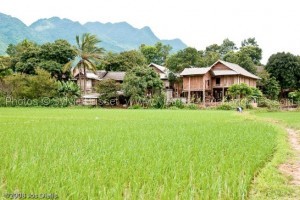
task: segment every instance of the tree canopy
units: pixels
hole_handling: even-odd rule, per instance
[[[66,63],[64,67],[64,71],[71,69],[71,73],[75,69],[79,69],[79,77],[81,78],[81,73],[85,74],[84,75],[84,81],[83,90],[85,95],[86,93],[86,70],[90,70],[95,71],[96,69],[96,62],[99,61],[104,51],[104,49],[97,46],[101,41],[94,35],[88,33],[84,33],[81,37],[77,35],[76,38],[76,43],[77,45],[75,50],[76,54],[75,58],[67,63]],[[81,84],[81,79],[80,81]]]
[[[122,86],[126,96],[130,98],[131,103],[141,103],[139,102],[145,100],[146,95],[150,93],[151,94],[159,93],[161,92],[163,87],[163,83],[160,79],[159,75],[152,69],[148,67],[134,67],[129,71],[127,72]]]
[[[147,64],[147,62],[143,54],[140,52],[136,50],[129,50],[131,51],[127,51],[119,53],[120,54],[116,53],[109,52],[103,57],[101,65],[101,68],[106,70],[107,71],[127,71],[134,67],[141,66],[146,66]]]
[[[266,70],[270,73],[270,76],[275,78],[279,83],[282,89],[290,89],[299,88],[300,86],[300,64],[299,57],[296,56],[290,53],[280,52],[282,53],[278,53],[271,55],[266,66]]]
[[[170,45],[164,45],[160,42],[157,42],[154,46],[142,44],[139,49],[146,59],[147,64],[154,63],[161,65],[164,65],[169,54],[172,48]]]

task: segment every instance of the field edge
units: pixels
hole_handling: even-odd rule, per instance
[[[255,116],[256,119],[270,123],[275,127],[278,132],[277,141],[278,141],[276,149],[270,162],[267,162],[264,168],[260,169],[260,170],[254,178],[249,192],[249,200],[272,199],[297,199],[300,195],[300,189],[293,185],[289,184],[290,178],[280,172],[279,166],[284,163],[294,159],[294,153],[289,143],[288,138],[288,134],[286,130],[287,124],[283,123],[274,122],[273,120]],[[253,118],[254,113],[251,113]]]

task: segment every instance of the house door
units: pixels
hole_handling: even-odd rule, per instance
[[[223,92],[222,88],[214,88],[213,91],[213,96],[216,100],[217,101],[222,101],[223,96]]]

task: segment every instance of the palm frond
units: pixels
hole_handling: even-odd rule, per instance
[[[96,65],[92,62],[89,60],[84,60],[83,63],[85,65],[86,69],[91,70],[94,72],[96,71]]]
[[[62,70],[64,73],[69,70],[70,70],[72,62],[73,61],[70,61],[64,65]]]

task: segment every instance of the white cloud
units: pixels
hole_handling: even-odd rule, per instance
[[[270,54],[280,51],[289,51],[295,54],[300,54],[300,30],[299,26],[300,12],[298,12],[299,4],[296,0],[287,0],[283,1],[279,0],[270,1],[254,0],[187,0],[183,1],[175,0],[154,0],[150,1],[134,0],[93,0],[77,1],[49,0],[38,1],[36,0],[0,0],[0,12],[14,16],[29,24],[40,18],[48,18],[54,16],[58,16],[62,18],[66,18],[83,23],[89,21],[112,22],[126,21],[136,27],[150,26],[154,32],[158,37],[168,39],[175,38],[179,38],[189,45],[201,49],[213,43],[221,43],[223,39],[228,38],[234,41],[239,45],[242,40],[248,37],[256,37],[259,44],[264,52],[263,62],[266,62]]]

